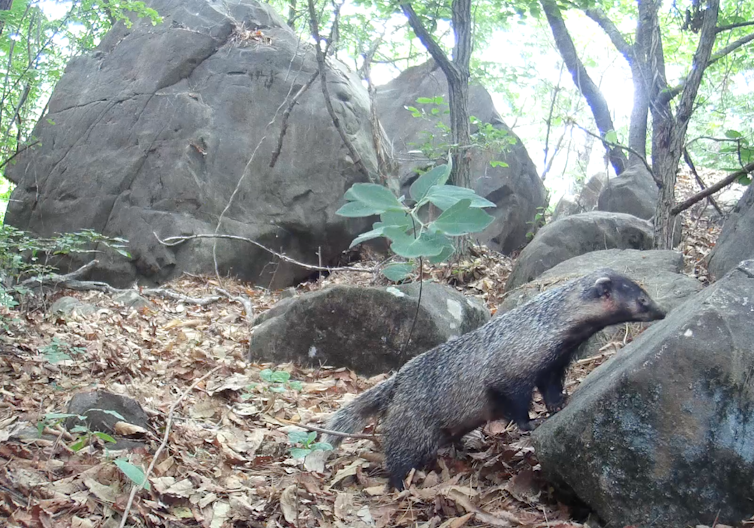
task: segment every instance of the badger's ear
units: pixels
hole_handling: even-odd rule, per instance
[[[606,276],[604,276],[597,279],[594,284],[594,288],[597,293],[598,297],[609,297],[613,286],[611,279]]]

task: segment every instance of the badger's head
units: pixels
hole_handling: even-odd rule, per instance
[[[586,295],[594,304],[593,308],[595,317],[608,325],[630,322],[647,322],[666,318],[666,313],[658,304],[654,302],[646,291],[629,278],[611,270],[600,270],[600,272],[591,275],[589,281],[591,285],[587,286]]]

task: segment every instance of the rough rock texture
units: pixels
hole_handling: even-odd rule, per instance
[[[537,277],[547,270],[562,262],[579,255],[595,251],[609,249],[651,249],[653,242],[653,228],[648,222],[627,214],[593,211],[566,217],[551,223],[540,230],[529,245],[522,251],[506,284],[506,290],[511,290]]]
[[[754,368],[754,261],[748,260],[713,285],[693,297],[588,376],[563,410],[543,423],[533,435],[536,452],[547,477],[569,487],[612,526],[634,525],[643,527],[713,525],[714,521],[732,525],[754,514],[751,498],[754,475],[754,423],[751,418],[754,401],[751,378]]]
[[[575,257],[559,264],[545,272],[536,279],[510,292],[498,308],[497,314],[502,314],[528,301],[540,293],[571,279],[579,277],[601,268],[611,268],[624,274],[641,285],[660,306],[668,312],[673,310],[702,289],[703,285],[699,281],[682,274],[684,263],[682,254],[676,251],[654,250],[642,251],[612,249],[592,252]],[[626,325],[611,326],[597,333],[581,346],[577,356],[582,357],[595,355],[608,343],[623,340],[627,332],[629,336],[634,336],[653,323],[631,323],[626,330]]]
[[[740,261],[754,257],[754,185],[750,185],[724,224],[715,246],[708,259],[708,268],[713,278],[719,278],[738,265]]]
[[[74,314],[85,316],[93,314],[97,311],[97,307],[92,304],[83,302],[76,298],[67,296],[63,296],[55,301],[50,308],[50,313],[66,316]]]
[[[469,114],[506,132],[517,141],[501,154],[499,149],[471,149],[471,168],[472,186],[478,194],[495,203],[497,208],[485,210],[497,219],[482,233],[474,235],[475,239],[498,251],[509,253],[526,244],[526,233],[533,228],[528,222],[533,221],[538,207],[546,205],[546,191],[534,165],[522,143],[504,123],[495,109],[490,94],[481,86],[473,85],[469,87]],[[449,126],[448,115],[427,119],[414,118],[405,107],[410,106],[425,110],[429,115],[436,105],[417,103],[417,98],[443,96],[446,104],[448,100],[447,82],[441,70],[432,60],[422,65],[408,69],[388,84],[378,87],[375,102],[379,118],[391,142],[391,149],[397,160],[405,160],[399,168],[401,192],[408,197],[408,187],[417,177],[415,169],[426,165],[426,159],[416,153],[420,145],[428,141],[427,133],[438,137],[443,133],[435,126],[440,120]],[[491,167],[490,161],[504,161],[508,167]],[[439,110],[448,110],[446,106]]]
[[[250,358],[254,361],[270,361],[278,363],[292,361],[302,365],[347,367],[362,374],[371,375],[397,369],[413,357],[443,342],[479,327],[489,319],[489,312],[480,301],[435,283],[423,283],[421,304],[409,347],[401,353],[415,316],[420,285],[414,284],[385,288],[363,288],[347,286],[335,286],[321,291],[283,300],[256,320],[250,347]]]
[[[89,429],[93,431],[113,433],[115,423],[123,421],[139,426],[145,429],[149,428],[149,418],[137,401],[127,397],[100,390],[91,392],[78,393],[73,396],[68,405],[67,413],[86,416]],[[78,419],[72,417],[67,420],[66,425],[69,429],[78,424]],[[122,419],[111,414],[102,412],[106,410],[114,411],[121,415]]]
[[[597,207],[597,203],[601,192],[607,181],[607,175],[603,172],[594,175],[589,179],[576,197],[572,197],[564,196],[558,203],[553,211],[552,220],[553,222],[564,217],[579,213],[592,211]]]
[[[17,156],[15,165],[8,166],[5,175],[18,184],[8,208],[6,223],[43,236],[86,228],[128,238],[132,262],[113,255],[90,276],[124,286],[139,278],[158,283],[185,272],[214,273],[212,240],[193,240],[176,247],[163,246],[155,238],[215,232],[219,217],[234,196],[218,232],[248,237],[298,260],[315,263],[321,247],[323,262],[332,262],[369,223],[334,216],[345,191],[355,182],[368,180],[355,167],[326,109],[318,80],[300,99],[291,114],[280,157],[273,169],[269,166],[280,135],[284,102],[299,90],[317,68],[312,47],[303,43],[268,5],[252,0],[151,0],[148,4],[158,10],[165,22],[156,26],[141,18],[129,29],[119,23],[93,52],[70,62],[49,103],[49,112],[33,132],[42,144]],[[372,143],[368,95],[358,79],[335,60],[329,60],[328,81],[332,102],[342,124],[369,170],[376,174],[376,160]],[[220,272],[274,287],[286,286],[310,272],[275,260],[270,254],[242,241],[220,240],[215,251]],[[253,36],[258,27],[262,36]]]
[[[617,177],[609,179],[599,195],[598,202],[598,209],[602,211],[617,212],[630,214],[646,220],[654,216],[659,192],[656,184],[649,173],[643,165],[635,165],[630,167]]]

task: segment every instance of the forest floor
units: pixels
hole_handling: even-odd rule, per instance
[[[130,512],[127,526],[377,527],[394,526],[448,527],[475,526],[516,526],[563,528],[594,525],[581,512],[559,502],[543,478],[528,435],[503,422],[493,422],[467,436],[463,450],[441,453],[438,472],[415,472],[407,492],[386,491],[381,449],[368,439],[346,441],[332,454],[323,472],[308,471],[290,452],[289,434],[297,424],[318,424],[347,399],[386,378],[384,374],[367,380],[341,368],[302,369],[292,365],[249,364],[246,359],[250,335],[244,307],[226,298],[205,306],[151,297],[151,307],[128,309],[100,292],[50,291],[0,314],[0,449],[0,524],[11,527],[117,527],[133,485],[113,462],[121,457],[146,470],[170,426],[164,448],[149,476],[152,490],[139,490]],[[143,447],[115,453],[101,437],[67,432],[57,420],[45,420],[47,413],[63,413],[72,394],[99,388],[137,399],[150,417],[152,430],[135,432]],[[503,296],[503,286],[515,260],[480,248],[471,257],[452,266],[426,267],[425,276],[482,299],[494,313]],[[215,296],[217,287],[251,299],[255,316],[274,305],[282,293],[223,279],[186,276],[165,286],[191,297]],[[687,274],[706,282],[705,258],[720,229],[704,217],[686,212],[683,248]],[[340,272],[297,286],[297,294],[340,283],[371,285],[377,280],[372,275]],[[92,315],[63,317],[48,313],[51,302],[64,295],[73,296],[98,308]],[[617,342],[598,357],[579,361],[569,372],[567,390],[571,393],[585,376],[623,345]],[[301,385],[276,392],[274,384],[259,375],[266,369],[288,372]],[[694,190],[688,176],[678,183],[681,199]],[[72,359],[54,364],[48,359],[57,352],[68,353]],[[545,409],[537,395],[532,412],[544,416]]]

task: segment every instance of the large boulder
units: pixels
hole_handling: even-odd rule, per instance
[[[679,252],[666,250],[646,250],[648,251],[612,249],[592,252],[569,259],[546,271],[535,280],[525,284],[508,293],[498,308],[497,315],[511,310],[527,302],[540,293],[567,281],[587,274],[602,268],[617,269],[642,286],[663,309],[669,312],[676,308],[702,289],[703,285],[697,280],[681,273],[684,265],[683,255]],[[577,354],[581,357],[594,355],[607,344],[622,340],[628,335],[633,337],[656,322],[611,326],[597,333],[584,343]]]
[[[398,369],[411,358],[439,344],[459,336],[484,324],[491,316],[482,302],[439,284],[428,282],[423,284],[418,312],[419,287],[417,283],[389,288],[338,286],[284,300],[256,319],[250,346],[250,359],[254,361],[289,362],[311,366],[328,365],[348,368],[365,375],[372,375]],[[411,340],[406,348],[405,343],[410,334]]]
[[[688,526],[738,523],[754,514],[754,504],[751,500],[754,477],[754,424],[752,417],[754,398],[750,380],[754,367],[754,324],[754,261],[745,261],[718,282],[688,300],[586,378],[563,410],[544,422],[533,434],[535,449],[545,475],[559,486],[570,488],[611,526]]]
[[[639,164],[628,168],[617,177],[609,179],[599,195],[597,208],[601,211],[627,213],[647,220],[654,216],[659,192],[658,188],[651,175],[643,165]]]
[[[533,230],[531,223],[540,207],[546,206],[546,191],[534,165],[521,141],[503,122],[496,110],[488,92],[481,85],[470,85],[469,90],[469,114],[507,133],[512,143],[503,151],[498,148],[472,148],[469,152],[471,159],[471,187],[479,194],[496,204],[496,209],[486,209],[496,219],[484,232],[474,235],[475,239],[498,251],[509,253],[523,246],[527,242],[526,233]],[[416,170],[427,165],[427,158],[422,154],[417,155],[421,145],[432,141],[429,137],[434,136],[436,145],[442,144],[442,132],[436,125],[441,122],[449,126],[447,106],[417,103],[417,98],[443,97],[446,104],[448,100],[447,79],[433,60],[425,64],[407,69],[388,84],[378,87],[375,100],[378,116],[391,142],[396,160],[403,160],[398,169],[400,190],[408,197],[408,187],[418,176]],[[407,106],[427,111],[428,118],[413,118]],[[504,161],[508,166],[491,166],[490,161]],[[432,115],[432,109],[440,109],[439,115]],[[471,132],[476,132],[478,127],[474,125]]]
[[[33,131],[40,144],[21,153],[5,173],[16,184],[5,219],[11,225],[44,236],[87,228],[128,239],[131,261],[101,254],[102,265],[91,276],[124,286],[138,278],[158,283],[186,272],[213,273],[229,274],[275,287],[288,285],[310,272],[277,259],[256,246],[237,240],[219,240],[214,252],[212,239],[194,239],[172,248],[161,244],[157,238],[218,232],[246,237],[303,262],[332,262],[368,224],[335,216],[344,192],[354,183],[376,176],[376,158],[372,144],[368,95],[358,79],[335,59],[328,60],[327,77],[332,103],[343,128],[371,175],[360,173],[333,125],[318,80],[296,101],[282,139],[282,152],[273,169],[270,164],[282,133],[282,116],[292,97],[318,69],[312,47],[302,42],[268,4],[251,0],[152,0],[147,3],[162,15],[164,22],[156,26],[141,18],[130,28],[118,23],[95,51],[71,61],[51,97],[48,112]]]
[[[506,284],[506,290],[511,290],[534,279],[547,270],[562,262],[579,255],[595,251],[609,249],[651,249],[653,244],[653,228],[649,222],[627,214],[593,211],[565,217],[548,225],[539,231],[530,244],[522,251]]]
[[[552,217],[553,222],[561,218],[575,214],[592,211],[596,208],[600,194],[607,181],[607,175],[603,172],[595,174],[586,182],[576,197],[565,196],[560,199],[553,212]]]
[[[713,278],[719,278],[738,265],[741,260],[754,258],[754,185],[750,185],[724,224],[716,244],[708,258],[708,269]]]

